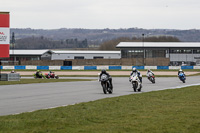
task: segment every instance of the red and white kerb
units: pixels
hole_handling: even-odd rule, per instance
[[[0,12],[0,58],[8,58],[9,56],[9,52],[10,36],[10,27],[9,16],[9,12]]]

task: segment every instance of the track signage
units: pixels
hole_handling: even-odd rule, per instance
[[[9,52],[10,36],[10,27],[9,12],[0,12],[0,58],[8,58],[9,56]]]

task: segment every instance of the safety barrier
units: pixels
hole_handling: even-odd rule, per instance
[[[0,81],[20,81],[20,74],[18,73],[11,73],[5,74],[7,73],[1,73],[0,76]]]
[[[143,70],[141,69],[157,69],[162,70],[166,69],[164,70],[171,69],[169,70],[174,69],[200,69],[200,66],[0,66],[0,69],[11,70],[26,70],[24,69],[31,70],[100,70],[104,69],[109,70],[130,70],[135,67],[135,68]]]

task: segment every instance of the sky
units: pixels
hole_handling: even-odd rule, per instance
[[[10,12],[10,28],[21,28],[44,29],[73,28],[96,29],[102,29],[107,28],[111,29],[130,28],[158,29],[177,29],[181,30],[190,29],[200,29],[200,0],[0,0],[0,11],[6,11]]]

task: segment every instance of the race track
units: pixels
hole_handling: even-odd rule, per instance
[[[96,81],[71,82],[47,83],[34,84],[12,85],[6,85],[0,86],[0,116],[4,115],[15,114],[24,112],[28,112],[41,109],[52,108],[56,107],[69,105],[82,102],[86,102],[110,97],[114,97],[123,95],[136,94],[140,92],[134,92],[129,82],[127,77],[125,78],[113,77],[113,82],[114,90],[113,94],[104,94],[101,87],[100,82]],[[153,84],[145,78],[143,78],[143,85],[142,92],[146,92],[167,89],[171,89],[184,86],[188,86],[198,84],[200,84],[199,77],[194,76],[192,77],[187,77],[186,83],[184,85],[177,77],[163,78],[156,78],[156,84]]]

